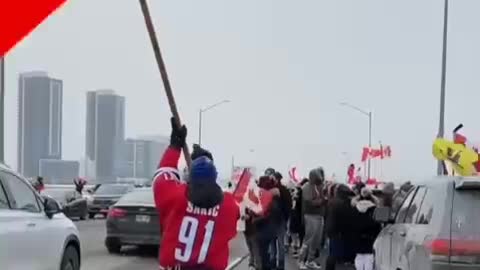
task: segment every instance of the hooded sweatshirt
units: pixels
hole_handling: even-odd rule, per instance
[[[327,200],[326,199],[323,192],[323,179],[317,173],[320,170],[323,175],[323,169],[314,169],[310,173],[308,181],[302,188],[302,208],[303,214],[308,215],[314,215],[325,216]]]
[[[281,223],[283,219],[283,214],[281,206],[281,198],[276,196],[275,195],[268,209],[264,212],[263,216],[256,219],[255,224],[255,230],[259,233],[263,234],[272,235],[276,234],[278,224],[282,224]],[[259,180],[259,187],[266,190],[270,190],[275,187],[274,182],[269,176],[262,176]]]
[[[370,199],[365,198],[361,198],[358,200],[352,200],[352,204],[355,210],[355,225],[353,228],[353,237],[354,241],[353,245],[357,254],[373,254],[373,245],[381,229],[381,225],[374,220],[373,214],[377,205]]]
[[[329,201],[329,206],[328,216],[326,220],[327,224],[327,233],[329,237],[334,238],[348,238],[351,232],[352,222],[354,215],[354,210],[351,204],[351,197],[353,196],[353,192],[349,188],[348,186],[343,185],[339,185],[336,192],[335,197]]]

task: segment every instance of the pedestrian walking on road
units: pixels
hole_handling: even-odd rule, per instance
[[[262,270],[273,270],[275,266],[272,263],[270,253],[270,248],[276,239],[277,236],[278,226],[281,222],[283,213],[282,212],[280,202],[280,192],[275,186],[273,178],[269,176],[262,176],[259,180],[259,187],[273,193],[274,197],[268,208],[264,211],[263,215],[258,217],[255,222],[256,235]]]
[[[293,202],[293,207],[290,219],[290,231],[292,238],[293,254],[292,254],[294,258],[298,258],[300,254],[299,253],[303,243],[304,234],[305,234],[304,220],[302,208],[302,188],[307,182],[308,184],[308,179],[304,179],[296,189],[295,196]]]
[[[292,206],[292,199],[289,191],[281,182],[283,176],[278,171],[273,174],[274,185],[279,191],[280,195],[279,199],[279,203],[281,212],[280,221],[277,225],[276,239],[275,240],[270,247],[272,264],[276,267],[277,270],[285,270],[285,251],[286,238],[287,226],[290,213]]]
[[[323,193],[323,186],[325,179],[325,173],[321,166],[310,171],[309,176],[309,182],[303,186],[302,191],[303,198],[302,203],[302,208],[304,216],[305,226],[305,236],[302,248],[302,253],[299,264],[301,270],[309,268],[314,269],[319,269],[322,267],[317,264],[315,255],[316,251],[320,248],[324,226],[324,218],[326,206],[326,200]],[[307,260],[304,265],[303,260]]]
[[[351,200],[354,194],[352,190],[347,185],[341,184],[337,186],[334,199],[329,201],[327,223],[326,227],[329,240],[329,252],[326,264],[326,270],[335,270],[337,263],[354,261],[355,252],[351,245],[353,237],[352,231],[355,224],[351,224],[354,217],[353,207],[351,205]]]
[[[360,195],[352,200],[352,204],[355,210],[355,226],[353,227],[354,237],[354,241],[353,245],[356,251],[355,264],[356,270],[373,270],[374,262],[373,245],[381,229],[381,224],[375,221],[374,216],[374,211],[378,205],[379,201],[368,188],[363,188]]]

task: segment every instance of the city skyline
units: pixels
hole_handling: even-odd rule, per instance
[[[84,156],[76,160],[64,160],[62,155],[63,123],[63,80],[51,77],[47,71],[29,71],[18,74],[18,113],[17,118],[19,139],[17,143],[17,171],[28,177],[34,177],[40,175],[62,182],[68,181],[68,177],[85,176],[101,182],[115,180],[119,177],[128,178],[132,177],[149,178],[156,168],[160,154],[168,145],[168,137],[161,135],[141,135],[125,138],[125,118],[126,102],[124,96],[117,95],[113,89],[103,89],[86,92],[86,120],[84,128],[85,140]],[[80,165],[83,161],[84,171],[80,171]]]

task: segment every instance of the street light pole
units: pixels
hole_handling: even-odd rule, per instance
[[[198,137],[198,144],[201,145],[202,128],[202,116],[203,112],[201,108],[199,111],[199,127],[198,134],[199,132]]]
[[[368,112],[369,126],[369,140],[368,144],[369,150],[371,149],[372,145],[372,111]],[[368,166],[367,171],[368,169],[368,175],[367,180],[370,179],[371,173],[371,160],[369,157],[367,165]]]
[[[447,51],[448,15],[448,0],[445,0],[444,15],[443,38],[442,64],[441,82],[440,103],[439,127],[437,138],[443,138],[444,134],[445,110],[446,83],[446,71]],[[437,174],[442,176],[443,172],[443,166],[442,161],[438,161],[437,168]]]
[[[368,117],[368,145],[369,149],[371,149],[372,143],[372,121],[373,113],[370,111],[366,111],[358,107],[346,102],[341,102],[340,105],[343,106],[348,107]],[[371,175],[371,162],[370,157],[367,161],[367,180],[370,179]]]
[[[201,147],[202,131],[203,113],[208,111],[212,109],[225,103],[229,103],[231,101],[229,100],[223,100],[221,101],[216,103],[205,108],[199,110],[199,121],[198,134],[199,132],[198,139],[198,143]]]

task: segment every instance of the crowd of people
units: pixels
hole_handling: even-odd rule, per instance
[[[374,211],[378,206],[396,207],[403,193],[407,192],[411,186],[408,182],[396,192],[393,183],[387,183],[377,195],[371,189],[360,182],[353,186],[326,181],[324,169],[320,167],[310,170],[309,177],[302,180],[296,187],[289,189],[282,184],[282,175],[270,167],[257,181],[259,187],[270,191],[275,195],[272,204],[262,215],[258,215],[247,209],[245,217],[245,237],[250,254],[249,259],[249,269],[254,270],[285,270],[285,257],[288,252],[292,257],[298,260],[299,269],[319,269],[334,270],[337,266],[347,264],[358,270],[368,270],[373,269],[374,262],[373,249],[374,242],[381,230],[382,224],[374,220]]]

